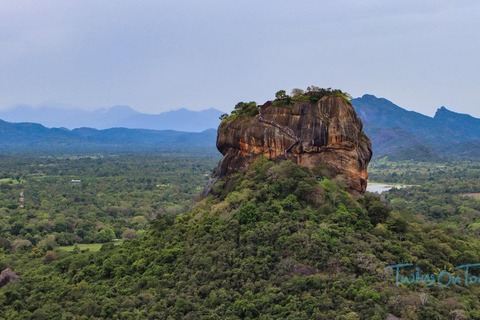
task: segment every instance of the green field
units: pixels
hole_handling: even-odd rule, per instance
[[[93,252],[98,252],[100,249],[105,243],[94,243],[90,244],[78,244],[79,249],[83,251],[84,250],[89,250]],[[70,245],[72,246],[63,246],[59,247],[60,249],[65,251],[70,252],[74,250],[74,245]],[[113,245],[118,245],[122,244],[124,240],[120,240],[116,241],[109,242],[115,244]]]
[[[0,184],[4,183],[11,184],[18,184],[19,182],[18,180],[11,178],[2,178],[4,179],[0,179]]]

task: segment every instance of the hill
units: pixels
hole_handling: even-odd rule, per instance
[[[480,159],[480,141],[467,141],[458,144],[446,149],[441,150],[437,151],[445,155],[455,154],[456,158],[464,160],[475,159],[477,160]]]
[[[355,200],[342,188],[342,179],[317,181],[314,174],[307,168],[285,161],[278,164],[260,158],[252,170],[241,175],[230,192],[223,193],[219,198],[206,197],[189,211],[175,218],[167,215],[159,216],[144,238],[127,241],[121,246],[104,245],[98,253],[76,251],[71,253],[57,251],[58,256],[40,253],[39,257],[3,256],[2,265],[13,269],[21,280],[0,290],[0,316],[11,320],[32,318],[61,319],[61,315],[82,315],[88,318],[197,319],[386,319],[390,313],[405,319],[446,319],[457,314],[472,318],[479,317],[478,286],[465,287],[461,284],[444,287],[435,279],[415,282],[395,281],[395,270],[386,268],[401,263],[414,262],[424,274],[438,275],[440,268],[451,270],[457,265],[478,261],[480,246],[478,239],[461,235],[452,230],[448,233],[439,225],[422,223],[410,214],[394,213],[371,194]],[[408,278],[414,269],[400,270]],[[464,271],[455,272],[464,278]]]
[[[89,127],[102,129],[114,127],[116,122],[131,117],[140,113],[127,106],[116,106],[109,108],[104,108],[93,111],[88,111],[80,109],[69,109],[44,106],[45,107],[36,108],[29,106],[19,106],[10,110],[0,111],[0,119],[10,122],[21,123],[28,122],[41,124],[47,127],[63,127],[71,129],[82,127]]]
[[[425,162],[436,163],[448,160],[448,158],[443,157],[436,153],[428,147],[424,145],[419,145],[421,146],[417,146],[403,149],[399,151],[388,154],[388,160],[393,161],[416,161]]]
[[[47,128],[39,124],[29,123],[11,123],[0,120],[0,150],[4,152],[48,152],[53,150],[58,151],[109,151],[121,150],[125,151],[146,150],[154,150],[155,148],[176,147],[190,148],[195,147],[215,147],[216,130],[210,129],[199,133],[183,132],[168,130],[161,131],[155,130],[116,128],[101,130],[89,128],[82,128],[71,130],[63,128]]]
[[[407,158],[410,148],[422,145],[430,149],[435,153],[443,155],[453,159],[468,157],[468,153],[475,154],[479,151],[476,144],[472,143],[463,144],[466,142],[480,141],[480,120],[469,115],[461,114],[450,111],[443,107],[439,109],[433,118],[411,111],[406,110],[385,99],[366,94],[360,98],[356,98],[351,100],[353,106],[364,123],[366,132],[370,137],[372,141],[374,156],[376,158],[382,157],[392,152],[399,153],[404,153]],[[460,143],[463,149],[467,146],[474,147],[471,151],[459,156],[454,151]]]
[[[453,134],[462,137],[462,141],[480,140],[480,119],[475,118],[467,114],[462,114],[456,113],[445,108],[446,107],[440,107],[437,111],[433,119],[434,119],[435,124],[445,129],[445,134]]]
[[[213,108],[200,111],[191,111],[183,108],[176,110],[161,113],[157,115],[138,114],[115,122],[115,126],[129,128],[137,128],[161,130],[171,130],[191,132],[200,132],[209,129],[218,127],[219,122],[219,116],[224,113]]]
[[[212,108],[200,111],[191,111],[183,108],[158,114],[146,114],[138,112],[127,106],[116,106],[109,108],[104,108],[92,111],[87,111],[79,109],[68,109],[49,107],[34,108],[30,106],[19,106],[13,109],[5,111],[0,111],[0,119],[10,122],[15,122],[20,123],[27,122],[38,123],[48,127],[63,127],[71,129],[83,127],[87,127],[99,129],[104,129],[116,127],[121,127],[135,129],[170,130],[192,132],[200,132],[217,127],[219,122],[219,117],[223,112]]]
[[[177,215],[159,214],[144,237],[126,241],[120,246],[106,244],[97,252],[82,252],[78,248],[70,253],[35,247],[25,252],[5,253],[15,245],[4,241],[0,257],[0,267],[12,269],[21,279],[0,289],[0,319],[61,319],[79,317],[89,319],[332,319],[364,319],[381,320],[399,317],[403,319],[480,319],[478,269],[465,270],[465,265],[480,261],[478,233],[479,206],[475,199],[463,199],[451,193],[464,175],[479,174],[478,167],[462,170],[455,168],[436,170],[402,170],[402,176],[416,173],[427,180],[424,186],[393,190],[391,194],[402,193],[387,205],[377,195],[361,192],[351,195],[345,173],[330,175],[335,170],[326,163],[312,166],[308,163],[298,164],[288,157],[294,147],[300,156],[313,150],[299,146],[304,128],[308,132],[319,121],[317,116],[307,116],[293,129],[282,122],[281,110],[249,103],[241,105],[224,120],[223,127],[238,130],[247,142],[255,141],[258,133],[254,127],[269,124],[276,136],[265,135],[266,141],[285,140],[279,145],[284,157],[267,157],[260,152],[250,163],[250,153],[237,153],[227,169],[233,169],[235,164],[249,163],[230,172],[232,179],[212,185],[212,191],[187,211]],[[340,147],[350,137],[359,137],[368,149],[368,140],[361,132],[361,123],[343,93],[329,91],[319,98],[323,132],[330,140],[319,137],[317,141],[339,143],[328,148]],[[291,103],[285,98],[279,98],[270,104],[285,109],[282,114],[291,114],[313,102],[310,93],[298,97],[306,103]],[[352,126],[350,134],[339,141],[344,130],[337,129],[337,117]],[[28,226],[16,225],[12,235],[27,235]],[[452,216],[463,224],[459,227],[441,221]],[[346,163],[346,153],[335,153],[337,163]],[[475,191],[478,186],[477,175],[467,183],[476,182],[466,192]],[[263,118],[248,129],[250,119],[257,116]],[[219,149],[229,142],[219,133]],[[436,183],[449,176],[451,185]],[[383,172],[391,177],[400,178],[397,172]],[[418,147],[419,152],[429,156],[429,150]],[[223,157],[216,168],[222,168],[227,159]],[[317,158],[327,152],[318,147]],[[358,153],[351,142],[349,152]],[[31,218],[27,210],[24,218]],[[107,207],[111,200],[105,197]]]
[[[437,155],[452,159],[475,159],[480,152],[479,144],[474,141],[480,141],[480,120],[469,115],[461,114],[450,111],[443,107],[439,109],[433,118],[412,111],[408,111],[383,98],[378,98],[372,95],[367,94],[359,98],[352,99],[351,103],[362,120],[365,132],[372,141],[373,157],[380,158],[391,153],[397,153],[396,156],[409,157],[409,148],[424,146],[430,149]],[[57,127],[70,128],[88,127],[100,129],[119,127],[138,129],[161,130],[169,130],[189,132],[201,132],[211,128],[217,128],[219,124],[219,117],[222,112],[212,108],[207,110],[199,111],[191,111],[184,109],[165,112],[157,115],[140,113],[126,106],[116,106],[109,109],[101,109],[91,112],[76,109],[42,108],[38,109],[27,106],[21,106],[12,110],[0,112],[0,118],[15,122],[34,122],[42,124],[48,127]],[[55,145],[62,145],[66,148],[70,145],[77,145],[81,142],[63,129],[56,129],[47,134],[64,139],[60,142],[50,141]],[[152,137],[150,133],[144,133],[148,139],[143,139],[142,144],[151,144],[160,138]],[[212,134],[204,140],[213,146],[214,138]],[[20,138],[33,127],[29,129],[24,127],[25,132],[16,132]],[[43,137],[39,142],[45,146],[50,146]],[[9,145],[15,145],[15,139],[3,143]],[[197,142],[192,141],[193,144],[203,144],[200,137]],[[176,141],[181,144],[183,140],[180,138]],[[168,138],[161,143],[168,144]]]
[[[399,127],[413,134],[413,135],[426,137],[426,139],[431,139],[432,136],[436,136],[441,134],[441,132],[437,130],[433,119],[429,117],[413,111],[408,111],[394,104],[388,100],[383,98],[378,98],[372,95],[367,94],[359,98],[351,99],[352,104],[363,122],[369,123],[379,127],[388,128],[392,128]]]
[[[374,156],[378,158],[394,152],[401,152],[408,148],[425,145],[427,144],[427,142],[405,130],[399,127],[387,128],[376,126],[369,123],[364,123],[364,131],[369,136],[372,141],[372,147]]]

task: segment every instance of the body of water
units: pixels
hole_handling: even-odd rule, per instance
[[[380,183],[368,182],[366,191],[371,192],[375,192],[382,193],[389,190],[394,187],[398,188],[402,188],[407,186],[405,185],[400,185],[384,184]]]

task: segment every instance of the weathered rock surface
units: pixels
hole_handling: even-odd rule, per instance
[[[362,194],[366,191],[367,179],[367,167],[372,155],[370,139],[362,132],[363,125],[351,104],[341,97],[337,96],[325,96],[315,103],[311,102],[292,101],[293,108],[274,106],[270,101],[259,107],[260,114],[254,117],[243,115],[220,124],[217,135],[217,148],[224,156],[220,161],[213,174],[213,178],[204,190],[203,195],[209,194],[212,186],[219,179],[228,181],[231,174],[240,171],[249,169],[254,161],[262,155],[271,160],[278,161],[288,159],[298,164],[311,168],[321,165],[328,166],[334,175],[345,175],[348,185],[348,192],[354,195]]]
[[[296,264],[292,266],[292,269],[290,273],[291,276],[301,275],[305,275],[310,276],[308,275],[313,275],[319,272],[317,268],[314,268],[306,265],[300,264]]]
[[[19,277],[9,268],[7,268],[0,273],[0,288],[1,288],[9,283],[14,282],[19,280]]]

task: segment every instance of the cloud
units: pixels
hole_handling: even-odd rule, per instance
[[[40,104],[49,100],[91,108],[125,103],[145,112],[157,113],[167,109],[185,107],[200,109],[211,106],[227,110],[240,100],[265,100],[278,90],[315,84],[345,89],[355,95],[372,93],[390,98],[402,106],[414,106],[412,95],[417,96],[418,105],[431,114],[437,106],[454,104],[474,107],[474,99],[465,94],[479,84],[478,76],[467,70],[478,66],[479,46],[476,41],[480,6],[476,1],[461,0],[454,2],[444,0],[404,1],[366,0],[312,1],[217,1],[147,0],[139,2],[126,1],[54,0],[38,2],[0,0],[0,89],[0,109],[19,103]],[[455,101],[446,92],[454,93]]]

